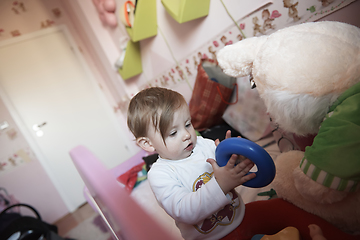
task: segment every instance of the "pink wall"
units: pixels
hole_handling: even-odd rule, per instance
[[[140,41],[141,54],[143,69],[143,73],[125,81],[116,72],[114,64],[120,53],[120,39],[127,35],[124,25],[120,22],[117,27],[113,28],[103,25],[97,15],[97,11],[91,1],[73,0],[64,0],[68,8],[73,10],[73,19],[78,22],[87,37],[88,46],[97,56],[97,65],[102,67],[108,75],[108,80],[121,96],[115,100],[120,105],[126,105],[126,101],[148,84],[165,86],[155,82],[161,78],[168,77],[169,70],[173,70],[176,63],[171,54],[170,49],[177,61],[183,64],[185,59],[192,61],[192,57],[199,51],[209,54],[207,48],[202,47],[214,39],[219,40],[226,30],[234,24],[220,1],[211,1],[208,16],[180,24],[175,21],[166,11],[160,0],[156,0],[157,8],[157,19],[158,31],[157,35]],[[234,19],[244,24],[247,37],[252,37],[253,28],[252,17],[257,16],[260,24],[264,23],[260,12],[267,7],[271,12],[275,10],[281,13],[281,17],[275,19],[274,23],[277,29],[291,25],[293,21],[288,17],[288,9],[284,8],[282,0],[269,1],[265,0],[248,1],[244,0],[223,0],[223,2]],[[336,0],[327,7],[323,7],[320,1],[308,0],[299,1],[298,8],[299,14],[302,18],[298,23],[305,21],[315,21],[329,14],[337,14],[332,20],[346,21],[355,25],[359,18],[355,12],[358,7],[358,0],[350,4],[351,0]],[[191,96],[191,90],[185,81],[180,81],[167,87],[177,90],[184,95],[188,101]],[[125,0],[116,0],[118,10]],[[317,12],[311,13],[307,9],[313,5]],[[190,85],[194,84],[194,74],[189,79]],[[220,46],[217,50],[223,46],[220,41]],[[239,31],[233,33],[237,35]]]
[[[0,132],[0,165],[8,164],[0,172],[0,187],[5,187],[9,193],[14,195],[20,202],[32,205],[39,211],[45,221],[52,223],[67,214],[68,210],[41,164],[33,153],[28,144],[3,103],[0,98],[0,123],[5,121],[9,123],[10,127]],[[108,82],[109,74],[103,66],[110,66],[106,63],[97,65],[96,59],[99,59],[99,54],[88,49],[86,45],[91,46],[88,42],[87,34],[83,33],[83,27],[76,25],[70,16],[73,10],[67,7],[64,1],[54,0],[43,0],[9,1],[0,1],[0,41],[9,39],[21,35],[27,34],[45,28],[58,25],[66,25],[73,36],[106,97],[111,105],[115,107],[117,106],[115,99],[124,93],[115,88]],[[17,161],[18,165],[13,167],[8,159],[14,156],[20,150],[24,150],[30,157],[31,161],[23,161],[18,157]],[[124,118],[120,111],[113,109],[121,123],[125,124]],[[12,140],[8,136],[9,130],[17,132],[16,136]],[[127,137],[131,138],[129,132]],[[94,18],[97,19],[96,12]]]
[[[347,6],[342,9],[324,17],[319,21],[337,21],[344,22],[350,24],[351,24],[360,28],[360,19],[359,15],[360,7],[360,1],[356,1],[351,4]]]
[[[2,101],[0,99],[0,121],[7,121],[9,124],[9,128],[4,130],[0,133],[0,160],[2,164],[7,164],[0,173],[0,186],[6,188],[9,194],[12,194],[18,201],[32,205],[38,210],[44,220],[51,223],[68,213],[67,209],[59,194],[41,164],[33,153],[25,139]],[[45,28],[53,25],[63,23],[64,12],[58,4],[54,1],[48,1],[46,6],[42,1],[25,1],[23,5],[20,5],[21,2],[11,1],[0,1],[0,41],[11,38],[19,34],[21,35]],[[30,160],[19,159],[15,166],[10,167],[11,165],[8,159],[16,157],[19,150],[26,152]],[[8,131],[16,131],[16,136],[12,139],[8,137]],[[56,17],[52,11],[58,9],[62,16]]]
[[[14,121],[0,98],[0,123],[7,121],[10,127],[0,132],[0,164],[4,167],[0,171],[0,187],[3,187],[19,201],[34,206],[39,212],[44,220],[50,223],[54,222],[68,213],[67,209],[59,194],[41,164],[33,153],[28,143]],[[103,83],[101,75],[95,68],[80,39],[74,26],[69,19],[66,11],[62,5],[61,1],[55,0],[29,0],[24,2],[16,1],[0,1],[0,41],[29,33],[48,27],[65,24],[69,29],[73,36],[77,41],[80,48],[84,49],[83,54],[89,60],[88,62],[99,82],[99,84],[103,84],[103,90],[111,103],[112,95],[108,93],[107,86]],[[29,156],[29,159],[23,159],[18,155],[19,150]],[[17,133],[13,138],[8,137],[11,132]],[[8,159],[15,160],[15,167]]]
[[[14,196],[19,202],[28,204],[36,208],[44,220],[51,223],[68,213],[67,209],[55,187],[39,161],[34,155],[29,145],[20,131],[1,99],[0,100],[0,122],[6,121],[10,126],[0,132],[0,163],[2,167],[0,171],[0,186],[6,189],[8,193]]]

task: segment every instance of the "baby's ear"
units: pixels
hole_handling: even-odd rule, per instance
[[[138,145],[139,146],[144,150],[148,152],[154,152],[155,150],[155,149],[152,145],[150,139],[146,137],[140,137],[136,139],[136,141]]]
[[[224,73],[233,77],[239,77],[248,76],[252,72],[253,64],[255,58],[259,50],[265,41],[267,40],[268,36],[263,36],[259,37],[254,37],[245,39],[238,42],[232,45],[228,45],[219,51],[217,55],[217,59],[219,66],[223,69]]]

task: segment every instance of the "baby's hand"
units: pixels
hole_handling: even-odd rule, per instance
[[[256,176],[255,173],[253,173],[246,175],[255,164],[248,159],[241,162],[235,166],[238,156],[239,155],[233,154],[226,165],[223,167],[219,167],[214,159],[206,159],[212,165],[214,173],[214,176],[225,195],[231,190],[236,187],[252,179]]]
[[[226,132],[225,139],[231,138],[231,130],[229,130]],[[218,140],[217,138],[215,141],[216,146],[218,146],[220,142],[219,138]]]

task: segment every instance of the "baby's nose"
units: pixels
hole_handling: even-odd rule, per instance
[[[190,135],[189,131],[185,131],[184,135],[184,139],[183,137],[184,141],[189,139],[191,135]]]

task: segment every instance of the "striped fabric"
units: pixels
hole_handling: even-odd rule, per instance
[[[342,179],[338,177],[324,171],[307,161],[307,159],[303,158],[300,164],[300,168],[304,173],[306,175],[316,182],[329,188],[334,189],[340,191],[354,192],[358,189],[360,185],[358,181],[357,181]]]

